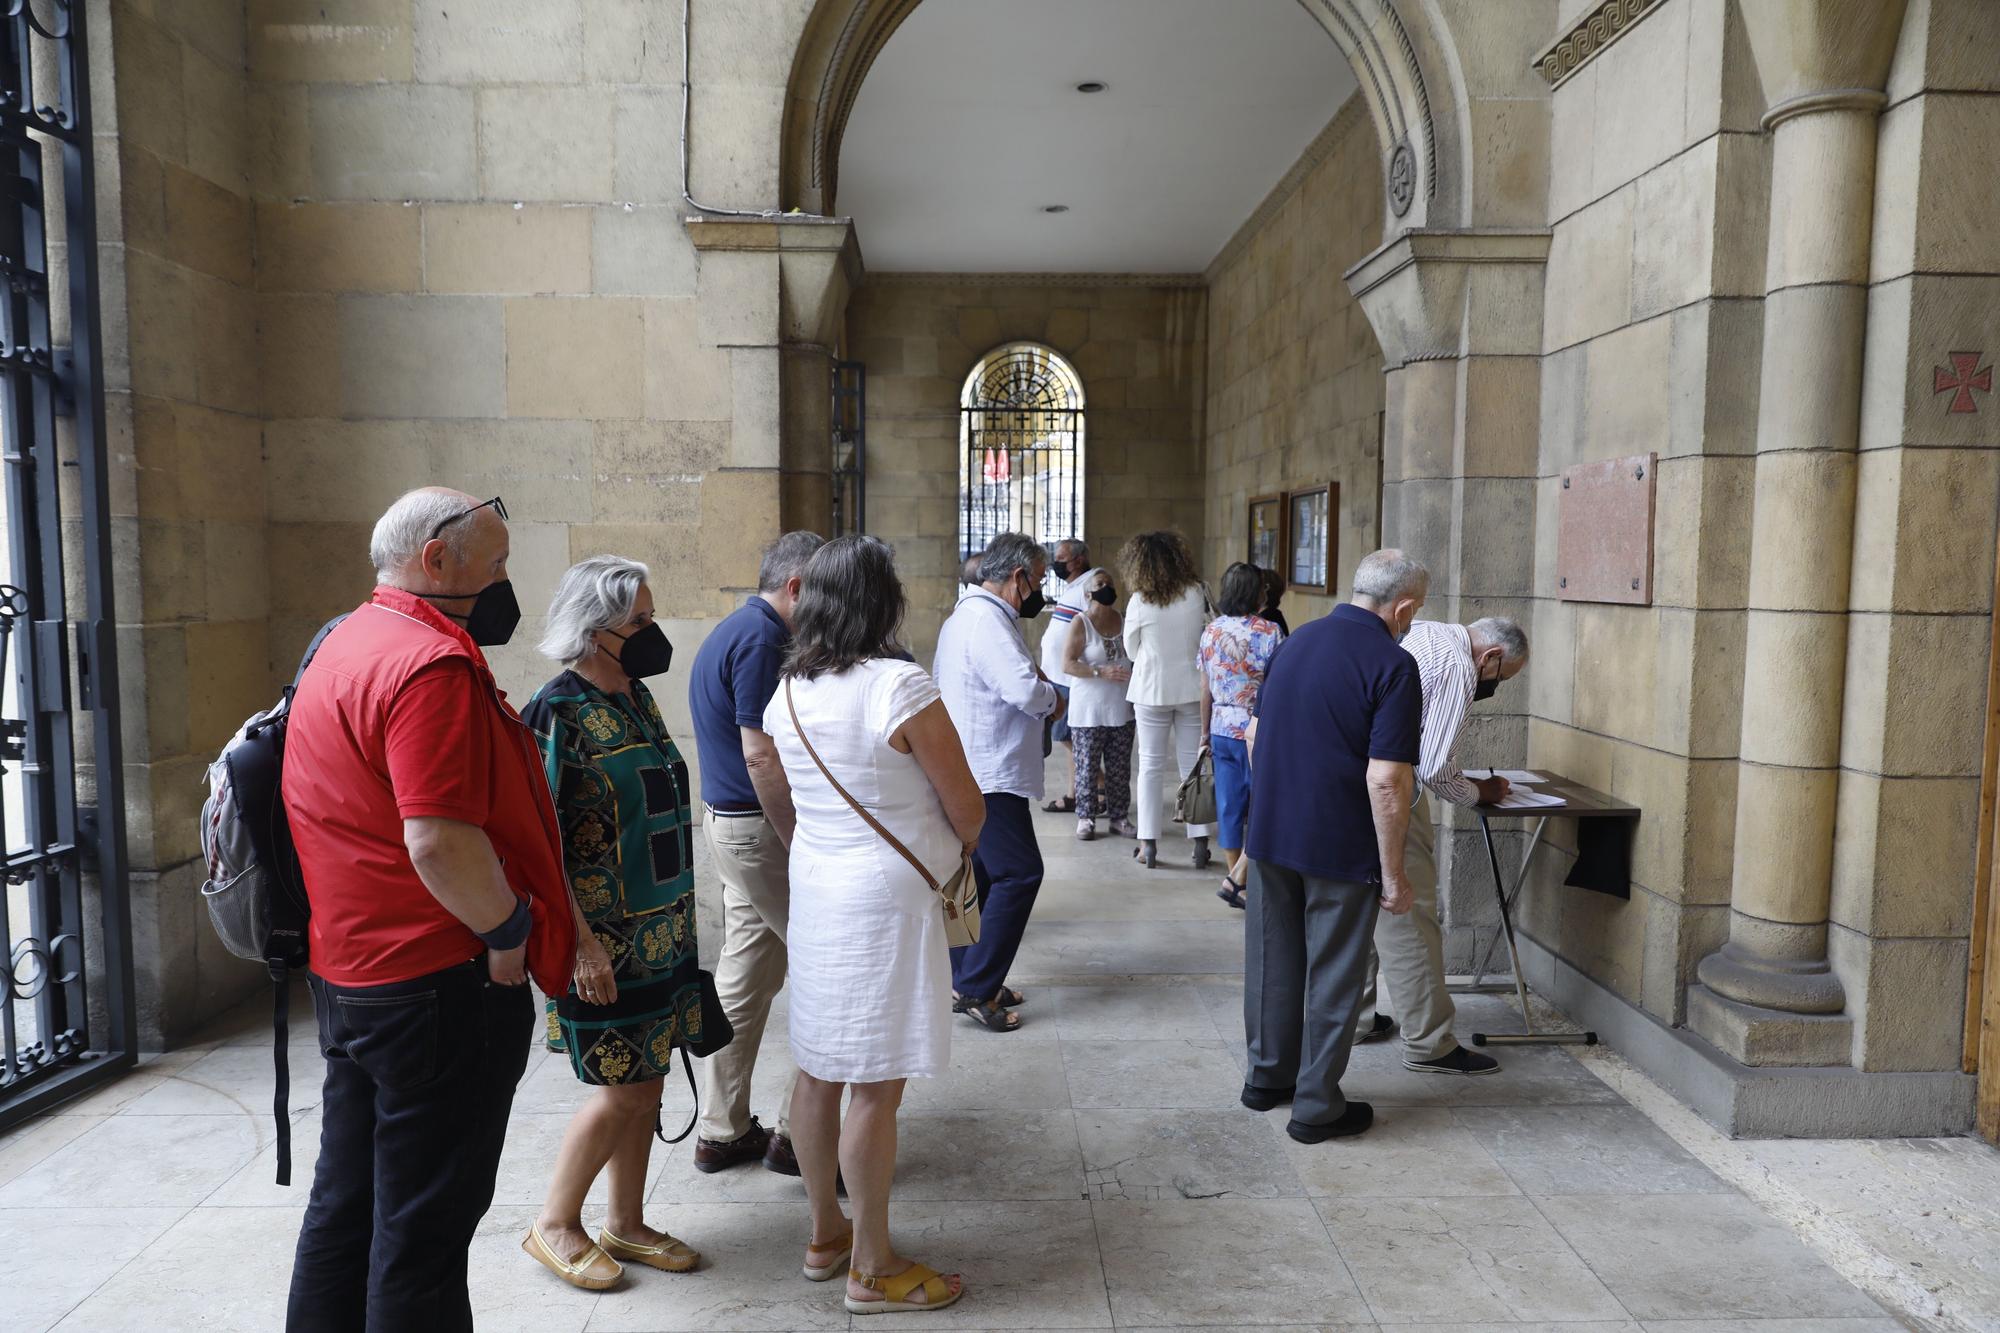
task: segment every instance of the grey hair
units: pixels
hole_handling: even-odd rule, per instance
[[[1024,533],[1004,532],[994,538],[984,552],[979,569],[981,583],[1000,582],[1010,578],[1018,571],[1028,571],[1032,577],[1033,566],[1038,563],[1046,565],[1049,559],[1047,550]]]
[[[1089,550],[1087,545],[1082,539],[1072,536],[1063,539],[1056,543],[1054,549],[1058,551],[1068,549],[1074,558],[1089,559]]]
[[[1529,656],[1529,643],[1525,633],[1517,622],[1508,617],[1484,617],[1474,622],[1468,627],[1471,634],[1489,646],[1500,646],[1503,665],[1513,665],[1523,661]]]
[[[385,581],[416,559],[442,523],[446,525],[437,535],[457,561],[464,562],[473,524],[450,522],[469,508],[465,496],[452,491],[421,487],[404,493],[385,511],[374,526],[370,543],[370,556],[379,581]]]
[[[546,631],[538,647],[543,655],[561,663],[573,663],[589,655],[596,647],[593,636],[600,631],[619,627],[631,621],[639,589],[650,579],[647,565],[614,555],[599,555],[580,561],[563,574],[549,609]]]
[[[783,534],[765,547],[761,555],[758,592],[779,592],[792,577],[802,577],[807,562],[825,543],[825,539],[810,530],[795,530]]]
[[[1355,571],[1353,593],[1357,598],[1366,598],[1378,605],[1387,605],[1406,598],[1423,594],[1428,588],[1429,573],[1425,566],[1398,549],[1388,548],[1373,552],[1361,559]]]

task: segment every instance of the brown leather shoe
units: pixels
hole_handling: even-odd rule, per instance
[[[768,1145],[763,1157],[763,1165],[766,1170],[787,1176],[798,1177],[801,1173],[796,1154],[788,1137],[776,1130],[768,1133]]]
[[[695,1168],[704,1173],[715,1173],[743,1163],[764,1159],[771,1135],[753,1115],[748,1130],[735,1140],[722,1142],[698,1138],[693,1158]]]

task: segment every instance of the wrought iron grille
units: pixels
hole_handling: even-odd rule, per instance
[[[994,536],[1005,531],[1025,532],[1046,545],[1083,533],[1084,395],[1079,377],[1067,361],[1047,347],[1023,343],[1002,347],[984,357],[968,378],[962,393],[959,558],[984,549]]]
[[[836,360],[831,365],[832,480],[832,536],[860,534],[866,530],[865,505],[865,367],[861,362]]]
[[[0,821],[6,836],[0,899],[0,1128],[112,1075],[133,1061],[135,1027],[122,795],[97,282],[97,250],[84,5],[73,0],[6,0],[0,35],[0,424],[0,466],[4,466],[7,567],[0,594]],[[86,724],[91,771],[80,771],[73,719]],[[65,551],[65,502],[74,527]],[[69,346],[54,345],[66,318]],[[77,564],[79,577],[66,581],[66,560]]]

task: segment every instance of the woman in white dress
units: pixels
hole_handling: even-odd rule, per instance
[[[857,814],[847,797],[859,803],[941,882],[947,879],[981,832],[985,804],[933,680],[922,668],[894,656],[905,602],[889,546],[868,536],[827,542],[804,567],[787,666],[763,722],[779,753],[798,821],[790,847],[789,1035],[798,1074],[791,1111],[792,1134],[813,1217],[804,1273],[816,1281],[847,1271],[846,1307],[855,1314],[942,1308],[959,1300],[962,1282],[897,1255],[888,1235],[889,1192],[895,1169],[898,1110],[906,1078],[938,1076],[948,1066],[951,976],[940,897],[912,865]],[[855,1212],[850,1225],[838,1198],[836,1178],[842,1176]],[[843,1125],[842,1089],[852,1094]]]
[[[1202,746],[1202,676],[1196,659],[1201,635],[1209,620],[1208,603],[1189,543],[1178,531],[1162,530],[1137,534],[1126,543],[1119,558],[1131,593],[1125,615],[1125,648],[1133,666],[1126,694],[1136,713],[1138,857],[1148,869],[1156,865],[1166,779],[1170,769],[1178,767],[1177,784],[1193,768]],[[1208,826],[1191,824],[1184,828],[1193,846],[1192,864],[1198,869],[1209,865]]]

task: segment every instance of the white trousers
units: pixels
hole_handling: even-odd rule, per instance
[[[1202,745],[1200,702],[1172,705],[1134,705],[1136,717],[1137,783],[1136,822],[1139,839],[1158,839],[1170,792],[1167,782],[1169,773],[1177,773],[1171,789],[1177,791],[1179,783],[1192,769]],[[1213,826],[1190,824],[1184,829],[1189,838],[1210,836]]]

